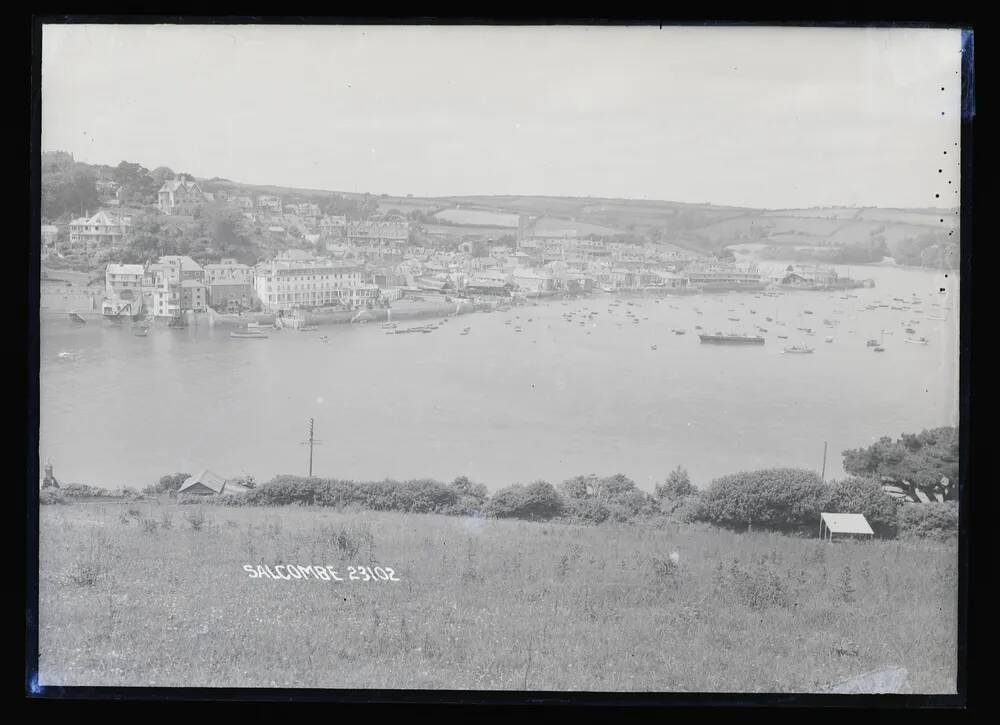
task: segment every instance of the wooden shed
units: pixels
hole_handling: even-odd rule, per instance
[[[214,495],[222,493],[226,484],[225,479],[211,472],[206,469],[195,475],[190,476],[182,485],[178,491],[179,494],[202,495]]]
[[[861,514],[839,513],[821,513],[820,537],[832,541],[834,534],[851,535],[858,535],[874,537],[874,532],[865,517]]]

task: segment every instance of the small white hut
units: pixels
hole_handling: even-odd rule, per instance
[[[874,537],[874,532],[865,517],[861,514],[839,513],[821,513],[820,537],[832,541],[834,534],[859,535]]]

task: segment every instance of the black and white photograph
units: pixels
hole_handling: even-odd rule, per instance
[[[65,688],[249,688],[501,692],[959,695],[960,691],[960,512],[968,470],[960,470],[962,273],[962,124],[972,31],[958,27],[749,25],[121,22],[105,19],[41,22],[37,229],[38,470],[27,478],[37,506],[37,666],[29,690],[39,695]]]

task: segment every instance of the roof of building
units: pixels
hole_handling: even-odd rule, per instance
[[[218,493],[222,492],[226,484],[225,479],[218,475],[204,468],[200,473],[188,477],[177,492],[182,493],[194,486],[200,484]]]
[[[159,191],[162,192],[174,192],[183,187],[187,190],[197,189],[200,193],[200,188],[196,182],[173,179],[165,182]]]
[[[183,255],[167,255],[159,258],[159,264],[166,265],[173,263],[174,261],[178,262],[182,271],[203,271],[203,268],[194,260],[191,257]]]
[[[873,535],[874,533],[866,519],[862,514],[838,513],[821,513],[821,520],[832,533],[840,533],[863,534]]]
[[[140,264],[124,264],[110,263],[107,267],[106,273],[116,275],[133,275],[140,276],[144,274],[144,267]]]
[[[180,282],[181,287],[188,288],[205,287],[205,285],[202,281],[198,280],[187,279]]]
[[[121,219],[112,216],[103,210],[98,212],[89,218],[81,217],[76,219],[71,222],[71,226],[77,225],[114,226],[119,226],[124,223],[128,223],[127,217]]]

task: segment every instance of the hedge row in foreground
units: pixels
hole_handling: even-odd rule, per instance
[[[603,478],[592,475],[572,478],[556,487],[545,481],[502,488],[490,496],[486,488],[463,477],[447,484],[431,479],[366,482],[286,476],[280,476],[243,494],[202,497],[180,495],[180,503],[211,503],[225,505],[303,505],[414,513],[433,513],[535,521],[558,519],[587,523],[620,522],[669,518],[689,522],[702,522],[738,530],[762,530],[815,533],[820,512],[864,514],[879,537],[909,536],[941,539],[956,535],[958,528],[957,504],[900,504],[887,495],[876,480],[854,477],[826,484],[812,471],[785,468],[744,472],[718,478],[702,493],[692,486],[683,469],[677,469],[652,495],[639,489],[632,480],[621,474]],[[42,503],[61,503],[64,491],[43,490]]]

